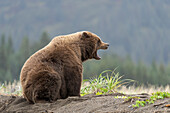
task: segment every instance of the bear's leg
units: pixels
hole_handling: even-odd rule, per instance
[[[71,80],[67,82],[67,88],[68,96],[80,96],[81,84],[81,79],[79,77],[77,77],[76,77]],[[79,79],[79,81],[75,81],[78,80],[78,79],[79,78]]]
[[[31,85],[32,84],[26,84],[25,88],[24,86],[23,89],[23,95],[26,100],[30,103],[34,103],[32,100],[32,93],[33,89]]]
[[[82,79],[82,73],[81,68],[80,68],[77,66],[73,67],[75,68],[67,68],[69,69],[64,68],[68,71],[64,71],[68,73],[65,73],[65,77],[67,90],[68,96],[80,96],[80,92]]]
[[[42,73],[43,75],[39,77],[33,86],[34,87],[32,99],[33,102],[36,103],[41,102],[39,103],[46,102],[48,102],[46,101],[50,102],[54,101],[62,97],[60,97],[60,94],[61,82],[62,84],[60,76],[56,73],[52,73],[46,72],[48,73]]]
[[[60,89],[60,93],[61,99],[64,99],[68,97],[67,91],[66,82],[63,76],[61,76],[62,82],[61,88]]]

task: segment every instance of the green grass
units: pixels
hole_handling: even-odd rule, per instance
[[[138,107],[142,106],[143,107],[148,104],[152,104],[157,100],[166,98],[170,98],[170,93],[166,92],[155,92],[157,93],[152,93],[152,96],[148,99],[147,99],[144,101],[137,100],[135,105],[134,103],[132,106],[134,107]]]
[[[119,73],[115,73],[115,69],[114,71],[109,70],[105,70],[107,71],[104,71],[97,77],[93,79],[88,80],[84,80],[83,83],[81,90],[81,96],[82,96],[93,93],[93,94],[100,95],[104,94],[108,94],[112,93],[117,92],[117,89],[123,85],[126,85],[132,82],[136,82],[134,80],[128,79],[122,79],[123,76],[120,76]]]
[[[122,80],[123,76],[120,76],[119,73],[115,73],[115,71],[107,70],[105,71],[104,71],[97,77],[93,79],[83,81],[83,85],[81,89],[81,96],[83,96],[89,94],[101,95],[105,94],[109,94],[114,93],[119,91],[117,89],[130,83],[136,81],[129,79],[123,79]],[[133,99],[137,99],[135,103],[136,104],[132,104],[133,107],[138,107],[142,106],[143,107],[148,104],[152,104],[157,100],[159,99],[170,98],[170,93],[166,92],[163,92],[159,91],[157,92],[152,94],[150,98],[143,101],[142,101],[140,97],[136,97],[120,96],[116,96],[113,98],[125,98],[125,101],[131,100],[133,97]],[[155,88],[151,88],[153,92],[154,89]],[[139,90],[143,88],[140,87]],[[131,88],[134,90],[137,90],[133,88]],[[169,85],[168,88],[169,90]],[[124,90],[123,92],[125,92]]]

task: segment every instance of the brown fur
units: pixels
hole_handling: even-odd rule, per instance
[[[82,62],[86,61],[87,59],[91,59],[93,58],[98,60],[100,59],[97,54],[97,50],[100,49],[107,49],[108,45],[108,44],[102,42],[98,36],[90,32],[86,31],[82,32],[78,32],[73,34],[55,37],[49,44],[31,56],[25,63],[21,71],[20,78],[24,96],[29,102],[33,103],[49,101],[49,102],[54,101],[58,99],[63,99],[68,97],[69,96],[80,96],[80,91],[82,79]]]

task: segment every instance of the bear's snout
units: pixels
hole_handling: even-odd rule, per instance
[[[106,43],[106,46],[109,47],[109,43]]]
[[[108,49],[109,45],[108,43],[104,43],[104,41],[101,45],[100,49]]]

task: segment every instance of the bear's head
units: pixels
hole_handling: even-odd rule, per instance
[[[82,31],[84,32],[81,32],[81,37],[80,35],[81,39],[80,37],[81,42],[80,46],[81,50],[81,60],[84,61],[88,59],[93,59],[93,58],[97,60],[100,60],[101,59],[99,55],[97,53],[98,50],[101,49],[107,49],[109,45],[108,43],[104,43],[96,34],[86,31]]]

